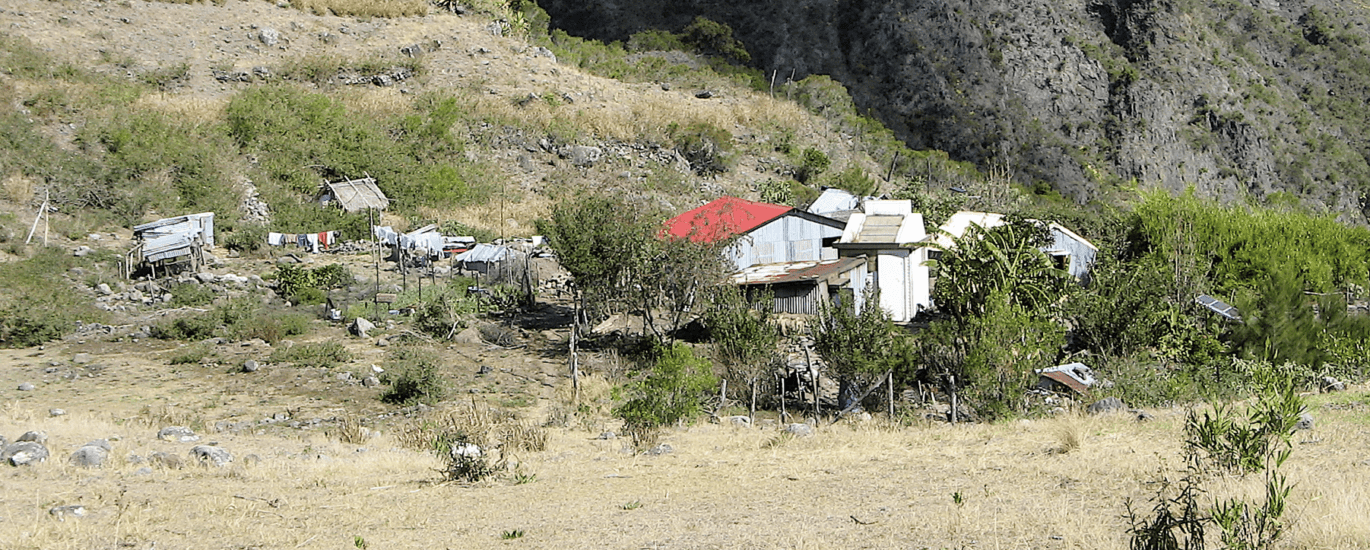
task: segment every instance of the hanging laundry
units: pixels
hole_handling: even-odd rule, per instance
[[[325,231],[326,232],[319,232],[317,235],[317,239],[318,243],[324,250],[328,250],[329,238],[329,232]]]
[[[300,235],[306,240],[306,248],[312,253],[318,253],[319,249],[319,238],[318,234],[306,234]]]
[[[271,246],[283,246],[285,243],[285,235],[278,233],[274,232],[270,232],[268,235],[268,244]]]

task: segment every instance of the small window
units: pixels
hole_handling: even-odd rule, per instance
[[[1070,266],[1070,254],[1053,254],[1051,257],[1056,268],[1063,271],[1067,271]]]

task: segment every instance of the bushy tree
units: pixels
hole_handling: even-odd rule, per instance
[[[745,382],[751,394],[749,414],[755,416],[757,389],[760,381],[769,371],[778,357],[777,350],[779,331],[772,317],[770,306],[770,295],[764,295],[757,300],[761,307],[756,307],[746,299],[742,291],[733,285],[719,285],[712,290],[712,302],[704,317],[706,326],[715,345],[717,354],[731,377]]]
[[[839,381],[839,407],[845,409],[859,397],[859,387],[874,377],[896,369],[911,359],[898,351],[903,349],[902,338],[887,312],[879,306],[874,293],[867,293],[859,312],[844,304],[823,304],[818,316],[810,322],[809,328],[814,340],[814,347]]]

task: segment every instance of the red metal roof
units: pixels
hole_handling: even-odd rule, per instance
[[[794,209],[790,207],[765,203],[753,202],[738,198],[726,196],[672,218],[666,222],[667,233],[673,237],[686,238],[693,242],[715,242],[737,235],[744,234],[786,214]]]

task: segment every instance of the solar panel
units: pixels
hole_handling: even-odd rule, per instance
[[[1199,295],[1196,299],[1197,303],[1228,319],[1236,321],[1241,321],[1241,317],[1238,311],[1235,307],[1209,295]]]

